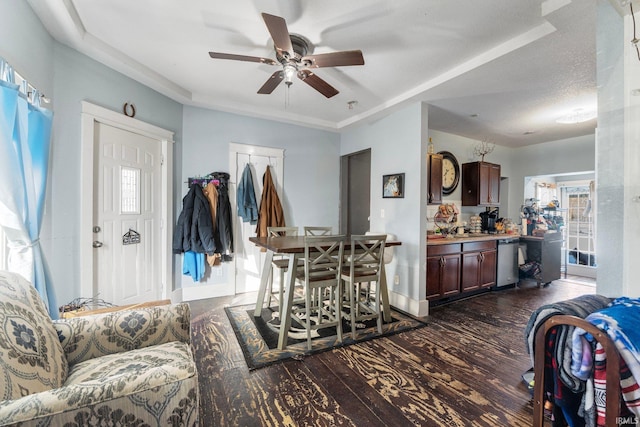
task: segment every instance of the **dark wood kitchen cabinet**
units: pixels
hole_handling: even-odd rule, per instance
[[[428,154],[428,204],[442,204],[442,171],[443,155],[439,154]]]
[[[462,206],[494,206],[499,204],[500,185],[501,169],[500,165],[486,162],[472,162],[462,164]]]
[[[473,291],[494,286],[496,281],[497,251],[496,241],[484,241],[478,242],[463,243],[462,247],[462,275],[460,287],[460,292],[466,292]]]
[[[461,244],[446,244],[448,245],[427,246],[427,258],[426,299],[437,299],[458,294],[460,291],[460,258]]]

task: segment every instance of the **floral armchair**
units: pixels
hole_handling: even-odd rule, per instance
[[[0,425],[41,426],[193,426],[198,425],[199,400],[197,372],[190,344],[190,309],[186,303],[114,312],[55,321],[51,320],[36,290],[20,276],[0,271]]]

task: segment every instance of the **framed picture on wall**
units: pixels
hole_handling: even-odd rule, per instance
[[[396,174],[383,175],[383,198],[404,198],[404,185],[405,173],[398,173]]]

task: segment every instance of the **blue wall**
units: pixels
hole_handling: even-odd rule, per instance
[[[92,250],[79,246],[80,232],[80,182],[82,178],[80,169],[81,137],[81,101],[87,101],[114,111],[121,111],[124,102],[133,102],[136,107],[136,118],[174,132],[175,150],[179,151],[182,140],[182,105],[135,81],[65,46],[54,42],[54,123],[51,165],[52,179],[50,183],[52,227],[53,250],[47,256],[60,303],[65,303],[79,296],[79,267],[75,265],[69,269],[69,260],[79,260],[80,250]]]
[[[54,115],[50,172],[41,241],[50,269],[58,303],[62,304],[80,296],[80,269],[78,264],[80,251],[93,249],[79,247],[80,227],[80,161],[81,143],[80,139],[81,101],[85,100],[115,111],[121,111],[124,102],[134,102],[136,106],[136,118],[175,132],[178,150],[182,137],[182,105],[135,81],[53,40],[24,0],[5,0],[3,4],[3,12],[0,16],[0,55],[10,62],[20,74],[52,99]]]
[[[402,246],[395,248],[396,263],[392,266],[387,267],[387,276],[390,290],[416,301],[424,297],[426,290],[421,289],[420,283],[424,283],[424,261],[424,240],[419,236],[424,217],[425,207],[422,185],[424,178],[425,163],[422,124],[424,118],[423,104],[416,103],[378,120],[343,131],[341,138],[341,156],[371,147],[371,211],[370,230],[394,234],[402,242]],[[405,197],[398,199],[382,199],[381,187],[383,174],[405,173]],[[394,285],[394,278],[397,274],[400,284]],[[413,311],[409,306],[403,306],[408,311]]]
[[[339,180],[340,176],[339,157],[340,138],[339,134],[261,119],[207,109],[185,106],[183,116],[184,142],[182,157],[180,185],[176,187],[176,197],[179,202],[188,190],[185,183],[190,176],[204,175],[213,171],[229,171],[229,143],[235,143],[284,149],[284,182],[282,200],[287,225],[328,225],[338,229]],[[195,285],[190,277],[181,275],[176,267],[176,287]],[[212,276],[209,281],[233,283],[224,268],[222,277]],[[199,283],[206,285],[211,283],[204,281]]]
[[[0,13],[0,55],[12,65],[21,75],[29,80],[31,84],[49,97],[53,97],[53,75],[54,41],[40,22],[38,17],[34,14],[26,1],[22,0],[2,0],[2,13]]]

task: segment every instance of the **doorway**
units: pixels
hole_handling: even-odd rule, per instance
[[[252,175],[257,205],[260,206],[263,184],[263,176],[267,168],[271,168],[271,173],[280,201],[284,203],[283,194],[284,172],[284,149],[233,143],[229,144],[229,166],[231,181],[229,191],[234,230],[234,261],[230,266],[229,276],[235,285],[228,288],[227,295],[244,293],[258,290],[265,254],[254,244],[249,241],[249,237],[256,237],[256,224],[241,221],[237,213],[237,183],[241,181],[245,167],[249,165]]]
[[[525,201],[529,200],[539,212],[542,219],[552,228],[563,233],[563,243],[561,253],[561,266],[566,275],[586,277],[595,279],[597,275],[596,236],[596,229],[595,172],[586,172],[536,176],[526,177],[524,191]]]
[[[567,274],[596,278],[596,271],[597,263],[596,254],[595,213],[595,204],[593,199],[595,195],[594,186],[594,181],[569,182],[561,187],[561,201],[567,208],[565,234],[567,253]]]
[[[81,189],[80,260],[81,296],[91,298],[99,298],[117,305],[131,304],[167,298],[171,289],[170,235],[172,196],[172,188],[169,181],[172,169],[172,153],[173,133],[83,101],[82,106]]]
[[[340,198],[341,202],[340,221],[340,233],[348,235],[357,234],[363,234],[370,229],[370,196],[371,174],[371,150],[367,149],[362,151],[345,155],[341,157],[341,191]]]

